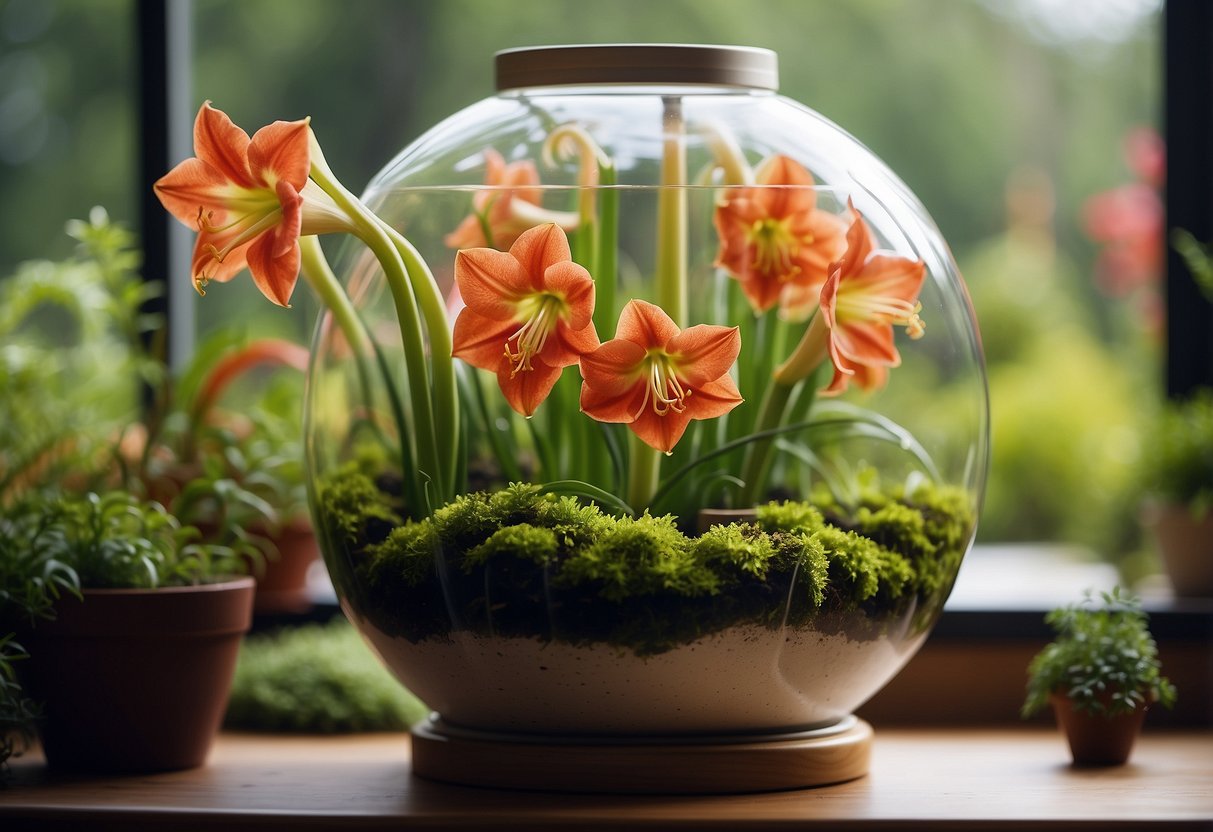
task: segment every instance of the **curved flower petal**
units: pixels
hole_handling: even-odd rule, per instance
[[[836,364],[842,363],[847,365],[860,364],[872,366],[897,366],[900,362],[900,356],[894,344],[892,327],[886,324],[852,324],[845,327],[837,327],[829,343],[829,351]]]
[[[671,338],[679,333],[679,328],[664,310],[654,304],[641,300],[633,299],[623,308],[617,327],[616,337],[636,343],[647,349],[664,348]]]
[[[876,390],[884,386],[887,381],[888,369],[882,366],[849,365],[844,369],[837,364],[830,384],[819,392],[823,395],[831,396],[844,393],[852,380],[863,390]]]
[[[249,143],[247,153],[250,170],[258,182],[264,184],[274,184],[276,180],[286,181],[297,190],[302,190],[309,179],[310,165],[309,140],[309,120],[288,121],[277,121],[257,131]]]
[[[254,282],[266,297],[278,305],[287,307],[297,281],[300,269],[300,258],[299,235],[302,218],[302,199],[292,186],[285,181],[279,181],[278,187],[283,213],[281,221],[275,226],[255,239],[247,250],[248,267]]]
[[[215,206],[234,189],[229,180],[217,169],[198,158],[184,160],[154,183],[154,190],[164,207],[179,221],[192,228],[197,228],[201,211],[207,206]]]
[[[587,269],[570,259],[547,266],[543,273],[542,284],[546,290],[562,296],[569,309],[567,317],[563,322],[567,329],[575,331],[584,329],[591,324],[595,300],[595,284]]]
[[[553,223],[546,223],[529,229],[521,234],[509,250],[509,255],[516,260],[530,277],[534,289],[542,289],[544,284],[543,277],[549,267],[562,262],[571,260],[571,250],[566,236],[563,230]]]
[[[265,297],[280,306],[287,307],[300,270],[300,252],[297,235],[292,241],[289,249],[280,253],[275,252],[275,238],[268,236],[264,236],[255,240],[249,247],[247,253],[248,266],[254,282]]]
[[[684,434],[692,418],[690,410],[674,411],[659,415],[652,407],[642,407],[637,417],[629,424],[629,428],[646,444],[663,453],[670,453]]]
[[[862,216],[852,205],[848,203],[854,218],[846,233],[846,250],[840,261],[842,272],[849,275],[857,274],[862,268],[874,246],[871,232]]]
[[[853,291],[862,291],[879,295],[903,298],[916,298],[925,277],[925,263],[920,260],[914,260],[890,254],[878,253],[871,254],[860,272],[854,276],[850,282]]]
[[[195,156],[218,171],[223,178],[242,187],[251,188],[256,184],[249,169],[247,155],[250,140],[248,135],[231,121],[227,114],[215,108],[207,101],[201,107],[195,121],[194,132]]]
[[[453,355],[476,367],[496,373],[503,364],[508,367],[504,346],[507,338],[518,328],[513,321],[500,321],[483,316],[466,307],[460,313],[454,324],[453,335]]]
[[[687,400],[687,412],[692,419],[707,419],[722,416],[744,401],[732,377],[726,374],[719,378],[694,388],[693,393]]]
[[[473,214],[464,218],[455,229],[444,236],[444,244],[449,248],[459,249],[485,247],[490,244],[485,238],[479,217]]]
[[[501,154],[492,148],[486,148],[483,153],[485,164],[485,189],[477,191],[473,198],[473,212],[462,220],[458,226],[444,238],[444,243],[451,248],[491,247],[503,251],[509,249],[521,233],[535,223],[515,219],[514,202],[538,205],[541,199],[538,170],[531,160],[523,160],[507,164]],[[485,235],[486,226],[492,239],[487,239]]]
[[[622,338],[616,338],[603,343],[592,353],[582,356],[580,363],[581,372],[587,387],[600,394],[607,396],[616,396],[634,387],[639,379],[646,354],[645,348],[639,344]]]
[[[222,246],[217,246],[210,235],[205,232],[200,232],[196,240],[191,261],[191,271],[193,275],[206,274],[206,280],[224,283],[229,281],[247,267],[247,254],[251,241],[229,250],[221,260],[216,259],[214,251]]]
[[[679,368],[679,374],[689,384],[697,388],[728,373],[740,351],[741,341],[739,328],[710,325],[696,325],[682,331],[668,340],[665,348]]]
[[[529,418],[550,392],[560,375],[561,368],[550,367],[540,359],[534,359],[529,370],[525,372],[513,372],[507,361],[497,372],[498,381],[501,389],[511,407],[517,412]]]
[[[511,253],[485,248],[459,250],[455,259],[455,280],[466,306],[484,316],[498,320],[510,320],[515,317],[519,301],[533,290],[532,280],[526,270]]]
[[[538,170],[534,162],[528,159],[506,164],[502,161],[502,169],[495,180],[501,188],[506,189],[506,199],[494,199],[494,211],[502,220],[509,214],[509,202],[514,199],[538,205],[541,198],[541,190],[537,187],[540,181]]]
[[[608,423],[632,423],[646,405],[644,387],[633,384],[620,389],[604,388],[595,388],[587,384],[582,387],[580,399],[580,408],[584,413],[597,421]]]
[[[787,156],[777,155],[766,159],[756,171],[756,184],[763,186],[781,186],[755,188],[753,198],[767,216],[782,217],[811,214],[816,208],[815,180],[807,169]]]

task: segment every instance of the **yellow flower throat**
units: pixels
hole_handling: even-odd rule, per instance
[[[519,303],[519,316],[523,321],[522,326],[506,339],[504,353],[511,366],[511,379],[519,373],[532,370],[532,359],[541,352],[563,316],[567,314],[568,306],[564,298],[558,294],[547,292],[540,292],[529,295]]]

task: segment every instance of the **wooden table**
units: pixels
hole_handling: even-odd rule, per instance
[[[7,787],[0,788],[0,830],[169,830],[439,830],[491,828],[510,830],[784,830],[822,828],[834,830],[957,829],[1118,830],[1213,830],[1213,732],[1146,732],[1128,765],[1117,769],[1071,769],[1062,738],[1056,732],[1032,727],[993,730],[881,729],[877,726],[871,776],[850,783],[812,790],[739,796],[659,797],[553,795],[447,786],[410,777],[408,738],[398,735],[328,738],[291,738],[230,734],[220,736],[208,766],[192,771],[124,778],[66,777],[50,774],[35,754],[14,760]]]

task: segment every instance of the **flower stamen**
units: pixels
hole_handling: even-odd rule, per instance
[[[790,218],[778,219],[770,216],[756,221],[747,229],[747,240],[753,246],[755,254],[755,267],[764,274],[772,275],[785,282],[789,280],[800,271],[800,267],[794,263],[794,259],[799,250],[799,243],[790,230]]]
[[[681,413],[686,410],[686,399],[693,393],[691,389],[683,387],[676,374],[673,362],[668,354],[659,351],[648,358],[648,381],[646,385],[645,394],[640,407],[635,415],[637,419],[652,402],[653,411],[659,416],[664,416],[670,412]]]
[[[567,305],[561,297],[554,294],[546,293],[532,296],[531,302],[536,308],[534,312],[528,316],[522,326],[506,339],[504,353],[511,367],[510,377],[514,378],[518,373],[532,370],[532,358],[541,352],[566,310]]]
[[[894,326],[905,326],[909,337],[915,340],[925,336],[925,324],[919,314],[922,309],[922,303],[889,296],[872,295],[865,293],[839,291],[836,312],[838,321],[862,321],[887,323]]]

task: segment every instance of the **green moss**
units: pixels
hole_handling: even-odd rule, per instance
[[[432,524],[409,521],[392,529],[387,539],[368,548],[369,562],[364,570],[370,585],[380,587],[388,585],[395,581],[402,581],[406,586],[415,587],[433,578],[436,555],[441,545]]]
[[[547,565],[555,561],[559,548],[556,535],[551,529],[533,526],[529,522],[497,529],[485,542],[470,549],[463,558],[462,567],[466,573],[477,567],[482,566],[495,557],[510,557],[540,565]]]
[[[307,625],[278,633],[248,637],[243,644],[231,692],[226,719],[228,726],[249,730],[318,733],[341,733],[371,731],[403,731],[424,717],[428,709],[389,675],[347,622],[339,620],[327,625]]]
[[[912,590],[924,598],[940,603],[947,592],[970,542],[975,525],[975,517],[968,494],[959,488],[937,485],[924,481],[909,489],[899,488],[886,492],[875,486],[864,489],[859,507],[847,510],[827,495],[819,495],[818,503],[828,523],[853,531],[878,543],[886,549],[904,555],[913,568]]]
[[[778,503],[774,502],[757,507],[757,518],[760,525],[766,529],[810,534],[823,527],[825,523],[822,513],[812,505],[804,502],[787,501]]]
[[[738,580],[745,576],[765,580],[775,553],[775,546],[770,536],[754,525],[734,524],[714,526],[692,542],[693,557],[706,568],[736,573]]]
[[[672,516],[613,517],[574,497],[545,494],[535,485],[514,484],[498,492],[462,495],[424,521],[401,523],[376,542],[351,551],[365,595],[359,603],[382,630],[416,641],[462,628],[478,633],[617,644],[648,655],[740,623],[800,626],[823,620],[821,614],[858,612],[873,623],[906,608],[916,590],[935,591],[952,575],[971,531],[961,494],[925,486],[908,497],[871,490],[851,513],[826,498],[819,507],[800,502],[773,503],[758,509],[757,523],[720,525],[697,537],[687,537]],[[368,498],[367,483],[345,472],[339,480],[343,499],[355,495],[372,509],[357,514],[342,502],[338,518],[347,540],[374,538],[364,525],[383,522],[380,510],[391,505]]]
[[[813,535],[822,542],[829,567],[829,587],[841,600],[844,608],[862,605],[870,601],[888,601],[901,597],[915,578],[915,571],[906,558],[853,531],[845,531],[826,525]]]
[[[872,599],[892,600],[901,597],[915,577],[915,571],[907,558],[870,538],[827,523],[819,510],[804,503],[786,502],[769,504],[758,509],[758,520],[763,527],[788,533],[798,533],[816,541],[827,566],[829,592],[843,609],[854,608]]]
[[[717,580],[709,571],[700,569],[690,550],[689,541],[677,527],[672,516],[653,517],[646,514],[636,519],[627,518],[615,520],[606,526],[595,541],[574,553],[563,565],[559,580],[561,586],[593,585],[602,597],[610,601],[621,601],[630,597],[667,593],[687,597],[710,594],[717,589]]]
[[[346,551],[358,551],[387,537],[391,530],[403,522],[391,499],[357,461],[345,466],[323,481],[319,490],[319,500],[323,508],[322,517],[324,530],[332,543]]]

